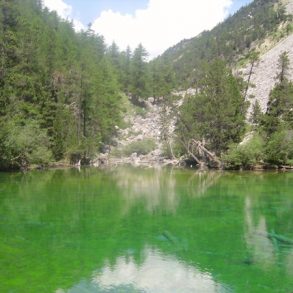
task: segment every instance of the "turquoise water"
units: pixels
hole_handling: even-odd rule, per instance
[[[293,287],[293,173],[224,173],[216,172],[198,173],[188,170],[164,170],[123,168],[103,171],[97,169],[69,170],[51,170],[42,172],[16,173],[0,173],[0,292],[50,292],[63,293],[92,292],[146,292],[150,293],[225,292],[277,292],[292,293]]]

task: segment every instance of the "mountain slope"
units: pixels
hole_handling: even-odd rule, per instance
[[[290,35],[284,38],[278,43],[273,45],[271,49],[267,50],[264,54],[261,55],[255,67],[252,72],[250,80],[251,86],[249,86],[247,94],[248,99],[250,102],[250,106],[248,110],[248,117],[250,116],[253,106],[256,100],[258,101],[261,108],[262,112],[266,112],[270,92],[276,84],[276,76],[278,72],[279,68],[279,57],[283,52],[287,52],[288,54],[290,64],[293,64],[293,34],[291,33]],[[284,0],[283,3],[285,6],[287,15],[293,15],[293,0]],[[249,65],[241,70],[243,74],[246,81],[248,81],[249,77],[250,66]],[[289,80],[293,80],[293,68],[291,65],[287,73],[287,77]],[[265,42],[262,46],[266,46]]]
[[[198,77],[198,69],[203,61],[210,61],[216,58],[221,58],[226,60],[229,65],[233,66],[247,62],[248,56],[250,52],[258,47],[269,36],[274,36],[274,40],[278,40],[293,30],[289,21],[293,18],[287,14],[285,8],[284,1],[272,0],[256,0],[250,4],[240,9],[237,13],[230,17],[210,31],[206,31],[192,39],[182,41],[174,47],[170,48],[153,62],[157,63],[163,60],[165,64],[170,64],[176,74],[177,86],[183,88],[194,86]],[[292,6],[292,0],[288,3]]]
[[[249,87],[247,95],[248,99],[250,102],[250,106],[248,110],[248,115],[251,113],[253,104],[257,99],[261,107],[262,112],[266,112],[269,95],[271,91],[276,83],[276,76],[279,69],[278,67],[279,57],[283,52],[288,52],[288,56],[291,64],[293,64],[293,33],[289,36],[281,41],[275,46],[270,50],[260,57],[259,61],[255,67],[251,76],[250,83],[252,86]],[[250,65],[249,65],[243,69],[244,79],[247,80],[249,75]],[[291,66],[288,71],[288,79],[293,81],[293,67]]]

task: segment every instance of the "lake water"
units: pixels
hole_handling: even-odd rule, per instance
[[[102,171],[97,169],[69,170],[54,170],[26,173],[0,173],[0,292],[47,292],[66,293],[93,292],[142,292],[149,293],[228,292],[280,292],[289,293],[293,292],[293,217],[293,173],[235,173],[217,172],[197,173],[191,170],[166,170],[122,168]]]

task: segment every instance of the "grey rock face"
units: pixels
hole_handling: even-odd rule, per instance
[[[251,85],[248,91],[247,96],[250,103],[250,106],[248,110],[248,117],[250,116],[254,102],[258,100],[259,103],[263,112],[267,111],[266,110],[270,92],[273,88],[277,82],[276,77],[279,71],[278,65],[279,57],[283,52],[287,51],[290,61],[290,68],[288,74],[288,79],[293,81],[293,34],[281,41],[269,51],[260,57],[259,63],[255,66],[250,82]],[[250,69],[250,65],[242,70],[245,79],[247,80]]]
[[[257,99],[259,103],[263,112],[267,111],[267,106],[269,98],[269,94],[277,82],[276,77],[279,72],[278,64],[280,55],[284,52],[288,52],[290,63],[290,67],[287,78],[290,80],[293,80],[293,33],[287,37],[279,42],[271,49],[261,56],[259,62],[255,67],[252,74],[250,82],[251,85],[248,91],[247,95],[247,99],[250,103],[250,106],[248,110],[247,117],[248,119],[250,116],[252,111],[252,107]],[[282,0],[282,2],[286,7],[287,14],[293,14],[293,0]],[[242,71],[245,80],[248,80],[249,70],[250,72],[250,64],[246,68],[242,69]]]

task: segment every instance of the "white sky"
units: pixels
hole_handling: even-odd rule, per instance
[[[66,3],[66,1],[60,0],[42,0],[44,5],[51,11],[55,10],[59,16],[63,18],[64,19],[73,20],[73,22],[75,30],[79,31],[85,29],[87,29],[86,28],[79,19],[74,18],[73,15],[73,10],[72,6]]]
[[[196,292],[207,292],[214,293],[223,290],[222,286],[214,281],[211,275],[207,272],[201,272],[195,268],[177,260],[177,259],[171,256],[162,254],[157,250],[146,249],[144,252],[145,256],[144,262],[138,266],[134,261],[132,257],[121,257],[116,260],[115,266],[106,266],[97,276],[93,278],[93,282],[99,285],[102,289],[117,288],[129,285],[133,285],[134,288],[140,291],[153,293],[158,292],[166,293],[173,292],[183,292],[187,293]]]
[[[102,11],[97,19],[92,22],[92,27],[96,33],[104,36],[108,45],[115,41],[122,51],[129,45],[133,49],[141,42],[149,53],[151,58],[155,57],[163,52],[183,39],[187,39],[195,36],[204,30],[208,30],[212,28],[220,22],[227,16],[229,8],[232,4],[232,0],[149,0],[147,8],[138,10],[133,14],[123,14],[112,10]],[[51,10],[56,10],[61,17],[71,19],[73,14],[73,9],[70,5],[66,4],[66,0],[44,0],[44,4]],[[78,19],[74,19],[74,24],[77,31],[85,27]]]

